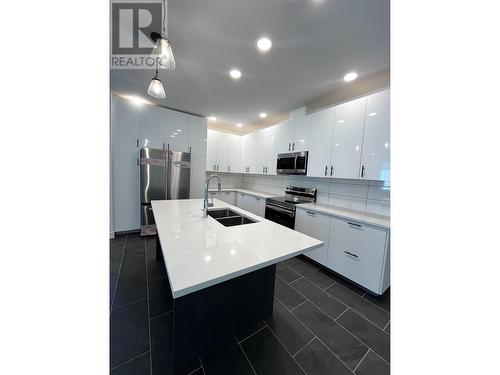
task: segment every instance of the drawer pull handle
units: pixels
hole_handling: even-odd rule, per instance
[[[344,251],[344,253],[346,253],[348,255],[352,256],[356,258],[358,258],[358,256],[357,255],[352,253],[348,251]]]
[[[306,211],[307,214],[311,216],[316,216],[316,213],[310,211]]]
[[[350,222],[347,222],[348,225],[354,227],[358,229],[360,229],[363,227],[359,224],[354,223]]]

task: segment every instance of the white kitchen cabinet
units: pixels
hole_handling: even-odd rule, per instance
[[[240,166],[240,172],[243,173],[250,173],[250,157],[251,149],[250,151],[251,143],[251,139],[247,136],[249,135],[245,135],[241,137],[241,141],[240,145],[241,149]]]
[[[340,105],[335,107],[335,120],[333,136],[332,161],[333,167],[333,177],[339,178],[360,179],[360,173],[361,151],[363,143],[363,135],[366,106],[366,96]]]
[[[139,147],[141,129],[140,128],[141,107],[138,106],[129,100],[118,97],[113,95],[112,99],[113,101],[113,146],[135,148]]]
[[[295,230],[324,242],[324,244],[321,248],[315,249],[304,254],[306,256],[325,266],[327,265],[327,258],[330,236],[330,225],[331,219],[329,216],[319,213],[304,209],[296,209]]]
[[[181,112],[171,110],[167,110],[166,133],[166,142],[170,150],[176,151],[189,152],[189,115]]]
[[[207,171],[217,171],[217,141],[220,133],[210,129],[207,129],[207,145],[206,168]]]
[[[199,117],[190,115],[189,118],[189,146],[191,147],[191,151],[192,155],[201,155],[205,157],[207,152],[207,119]]]
[[[275,149],[276,154],[285,153],[291,152],[292,145],[293,131],[293,126],[291,121],[286,121],[274,127],[274,131]]]
[[[123,147],[115,146],[113,149],[113,198],[114,220],[114,231],[119,232],[139,229],[140,225],[140,183],[138,159],[139,161],[139,149],[135,147]]]
[[[259,144],[260,142],[259,132],[254,132],[241,137],[241,154],[240,171],[243,173],[262,174],[262,157],[260,149],[262,145]]]
[[[266,199],[245,193],[238,192],[236,198],[236,206],[242,209],[263,217],[265,217],[265,203]]]
[[[165,149],[166,145],[165,141],[166,135],[167,114],[168,110],[160,107],[152,106],[144,106],[144,107],[141,113],[140,130],[140,147],[148,147],[156,149]]]
[[[216,138],[216,170],[222,172],[229,172],[230,166],[230,149],[229,145],[232,140],[231,134],[220,132]]]
[[[360,177],[369,180],[379,180],[390,181],[390,91],[386,90],[367,97],[367,105],[364,131],[363,146]]]
[[[224,191],[219,195],[219,199],[229,204],[234,205],[235,205],[236,201],[236,199],[235,192],[231,191]]]
[[[226,168],[227,172],[234,173],[239,173],[240,157],[240,136],[231,134],[227,134],[226,140],[227,142],[225,150],[227,152],[226,161]]]
[[[243,210],[250,211],[251,209],[251,203],[250,196],[245,193],[238,192],[236,195],[236,206],[242,209]]]
[[[308,158],[307,176],[315,177],[331,177],[333,173],[332,156],[332,147],[335,118],[335,107],[334,107],[316,112],[311,115],[310,136],[310,148]]]
[[[292,122],[293,128],[292,147],[292,151],[308,151],[310,148],[310,135],[311,115],[305,116],[299,116],[294,118]]]
[[[327,267],[377,294],[381,294],[389,287],[389,256],[388,251],[389,235],[387,230],[345,219],[333,217],[331,223],[329,246],[327,261]]]

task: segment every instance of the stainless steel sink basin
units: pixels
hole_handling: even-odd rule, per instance
[[[254,223],[258,222],[245,216],[233,216],[235,217],[231,217],[216,219],[217,221],[227,227],[241,225]]]
[[[207,214],[215,219],[238,216],[241,216],[241,214],[226,208],[222,209],[214,209],[208,210]]]
[[[230,226],[234,226],[255,223],[258,221],[249,218],[234,211],[226,208],[223,209],[216,209],[208,210],[208,215],[216,220],[223,225],[228,227]]]

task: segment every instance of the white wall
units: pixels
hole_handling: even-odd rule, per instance
[[[317,194],[317,202],[386,216],[390,216],[390,186],[384,186],[384,181],[372,181],[360,180],[317,178],[298,176],[270,176],[243,174],[228,174],[218,173],[222,181],[223,188],[242,188],[272,194],[278,196],[284,195],[284,188],[289,185],[304,187],[309,187],[318,189]],[[211,181],[210,187],[216,188],[216,183]]]

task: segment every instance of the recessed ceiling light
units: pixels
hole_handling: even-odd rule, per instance
[[[343,123],[346,121],[344,120],[338,120],[338,123]]]
[[[178,133],[176,132],[174,132],[173,135],[178,135]]]
[[[181,129],[177,129],[177,132],[181,132],[182,130]]]
[[[259,114],[260,118],[266,118],[267,117],[267,113],[265,113],[263,112]]]
[[[242,124],[241,123],[237,123],[236,126],[238,127],[242,127]]]
[[[242,72],[237,69],[231,69],[229,73],[231,77],[232,78],[236,80],[240,79],[240,78],[242,74],[240,73]]]
[[[369,113],[369,116],[376,116],[377,114],[377,112],[373,112]]]
[[[209,116],[206,118],[210,121],[216,121],[216,117],[214,116]]]
[[[170,135],[171,138],[175,138],[175,135]]]
[[[267,52],[272,47],[272,43],[270,39],[266,37],[261,37],[257,42],[257,46],[259,50],[263,52]]]
[[[347,73],[344,77],[344,81],[349,82],[355,80],[358,76],[359,75],[355,72],[351,72]]]

